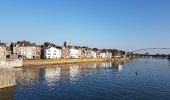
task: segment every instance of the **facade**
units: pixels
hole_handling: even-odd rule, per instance
[[[79,58],[79,50],[74,48],[71,48],[70,51],[70,58]]]
[[[87,50],[87,58],[97,58],[96,52],[92,50]]]
[[[86,58],[86,52],[87,52],[85,48],[80,48],[78,49],[79,51],[79,58]]]
[[[100,53],[100,58],[112,58],[112,53],[108,51]]]
[[[41,50],[39,47],[33,46],[22,46],[20,47],[14,47],[13,49],[13,53],[18,55],[18,58],[29,59],[39,59],[40,58],[40,54]]]
[[[50,48],[46,48],[44,51],[44,58],[49,59],[57,59],[61,58],[62,53],[61,50],[61,49],[54,47],[48,47]]]
[[[6,59],[6,47],[2,46],[0,46],[0,59]]]
[[[102,50],[96,50],[98,51],[94,51],[96,52],[96,57],[98,58],[102,58],[100,57],[101,51]]]
[[[102,52],[101,54],[100,52],[100,58],[106,58],[106,53]]]
[[[10,58],[11,56],[11,52],[12,54],[10,46],[7,46],[6,49],[6,58]]]
[[[41,48],[33,43],[32,45],[30,42],[26,41],[18,41],[17,43],[13,43],[11,44],[12,54],[17,56],[17,58],[30,59],[40,59],[41,53]]]
[[[56,45],[52,43],[46,42],[43,45],[39,46],[34,43],[31,43],[28,41],[23,40],[25,41],[19,41],[16,43],[11,43],[11,44],[9,47],[7,44],[3,43],[0,42],[0,59],[5,58],[10,58],[14,59],[18,58],[29,59],[37,59],[44,58],[49,59],[70,58],[104,58],[121,57],[126,57],[126,52],[117,50],[118,49],[103,49],[103,50],[96,48],[89,48],[86,46],[80,47],[82,46],[72,46],[72,43],[70,43],[64,42],[64,46],[62,47]]]
[[[62,57],[60,58],[70,58],[70,48],[68,47],[63,47],[62,50]]]
[[[111,53],[107,51],[106,54],[106,58],[112,58],[112,53]]]

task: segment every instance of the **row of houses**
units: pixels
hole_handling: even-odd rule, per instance
[[[112,58],[112,53],[108,52],[110,51],[105,52],[101,52],[98,56],[97,53],[94,51],[89,49],[87,50],[84,48],[80,48],[70,47],[72,48],[66,47],[61,48],[51,47],[46,48],[48,49],[44,49],[44,58],[48,59],[52,59],[57,58],[57,59],[62,58]]]
[[[25,41],[19,41],[16,43],[12,43],[9,45],[5,45],[4,43],[0,43],[0,59],[3,58],[15,58],[32,59],[49,59],[72,58],[105,58],[120,57],[125,55],[125,52],[123,51],[119,51],[115,49],[105,49],[101,50],[97,48],[92,48],[76,46],[72,46],[72,44],[71,43],[67,44],[67,42],[64,42],[64,46],[58,46],[52,43],[46,42],[42,45],[36,45],[36,43],[32,43],[24,40]]]

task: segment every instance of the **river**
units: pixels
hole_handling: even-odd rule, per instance
[[[149,59],[143,58],[138,58],[140,59],[131,60],[127,62],[115,63],[108,62],[106,63],[87,63],[66,65],[54,66],[48,66],[25,68],[19,68],[14,70],[15,76],[14,81],[13,81],[16,85],[8,88],[0,89],[0,100],[170,100],[170,61],[166,59],[150,58]]]

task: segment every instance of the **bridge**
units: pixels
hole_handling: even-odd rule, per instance
[[[144,49],[141,49],[133,51],[132,50],[133,53],[141,51],[152,50],[156,50],[154,49],[160,50],[164,50],[169,49],[170,51],[170,48],[148,48]]]
[[[169,58],[170,60],[170,54],[169,56],[170,52],[170,48],[144,48],[146,49],[141,49],[133,51],[132,52],[133,55],[142,56],[146,56],[144,57],[148,56],[155,57],[160,57]],[[149,50],[169,50],[169,54],[151,54],[147,53],[143,54],[139,54],[136,52],[144,51],[148,51]]]

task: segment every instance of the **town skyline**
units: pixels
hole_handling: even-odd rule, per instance
[[[59,43],[60,46],[63,41],[70,41],[76,45],[88,45],[89,47],[106,48],[114,48],[127,51],[131,51],[146,48],[158,47],[159,48],[168,48],[169,44],[170,14],[170,9],[169,5],[170,1],[166,0],[164,1],[146,0],[138,1],[132,0],[128,1],[122,0],[124,1],[107,0],[107,2],[103,0],[96,0],[86,1],[72,0],[74,1],[66,0],[61,1],[59,0],[54,1],[38,0],[15,0],[17,1],[9,0],[1,1],[0,2],[0,11],[1,15],[0,18],[0,22],[1,31],[0,29],[1,40],[8,43],[12,41],[24,40],[33,41],[39,44],[47,41],[55,43]]]
[[[9,43],[0,40],[0,45],[4,45],[9,47],[11,44],[16,43],[22,43],[24,42],[39,46],[43,46],[45,44],[53,44],[48,46],[52,47],[51,46],[57,47],[61,47],[61,48],[66,46],[67,45],[71,46],[72,47],[78,47],[83,48],[81,47],[85,48],[83,47],[91,49],[107,50],[113,50],[124,51],[129,53],[131,52],[139,54],[145,54],[147,53],[155,55],[159,54],[157,55],[161,55],[163,54],[168,55],[170,54],[169,51],[170,53],[170,48],[147,48],[139,49],[132,51],[128,51],[120,49],[114,48],[103,48],[95,47],[91,47],[87,45],[78,45],[73,43],[69,41],[60,42],[60,43],[46,41],[40,44],[39,44],[34,41],[21,40],[8,42]]]

